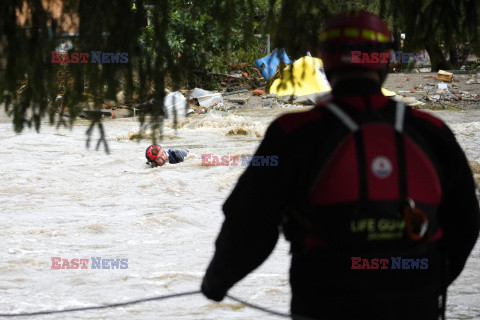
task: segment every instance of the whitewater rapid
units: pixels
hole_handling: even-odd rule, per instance
[[[20,134],[14,133],[11,123],[0,123],[0,210],[2,225],[0,232],[0,313],[17,313],[101,305],[199,289],[203,274],[213,253],[215,239],[223,220],[221,208],[245,166],[202,166],[201,154],[226,155],[232,156],[254,153],[269,123],[287,109],[259,109],[228,114],[221,112],[180,120],[176,131],[171,123],[166,123],[162,146],[169,148],[187,148],[191,152],[184,163],[152,169],[145,164],[145,150],[151,141],[144,139],[139,142],[130,139],[139,132],[139,124],[134,117],[104,121],[111,154],[84,147],[89,121],[81,120],[71,129],[59,129],[43,124],[40,133],[29,129]],[[218,304],[197,295],[165,301],[157,301],[118,308],[40,316],[35,319],[253,319],[279,319],[274,316],[266,315],[227,299]],[[288,243],[281,237],[274,252],[264,264],[230,291],[230,295],[285,313],[289,313],[290,293],[288,274],[290,261]],[[480,319],[480,249],[478,243],[463,273],[449,291],[448,319]],[[480,121],[467,115],[463,121],[453,121],[452,127],[470,159],[480,159],[479,137]],[[52,269],[52,256],[67,259],[128,259],[128,267],[123,269],[91,269],[91,260],[87,269]],[[98,131],[91,138],[98,138]]]

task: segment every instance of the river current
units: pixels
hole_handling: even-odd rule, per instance
[[[215,239],[223,220],[221,207],[246,166],[202,166],[201,154],[240,156],[254,153],[270,122],[279,114],[301,109],[258,109],[231,113],[219,112],[182,119],[176,131],[170,122],[166,123],[162,145],[167,148],[186,148],[191,151],[185,162],[153,169],[145,164],[145,151],[149,140],[136,141],[131,139],[139,130],[139,124],[134,117],[104,121],[111,154],[85,148],[87,120],[79,120],[72,130],[60,129],[44,124],[39,133],[29,129],[20,134],[14,133],[11,123],[0,123],[0,210],[2,225],[0,229],[0,313],[18,313],[101,305],[198,289],[204,272],[213,253]],[[156,301],[119,308],[40,316],[35,319],[208,319],[275,319],[279,317],[263,314],[227,299],[217,304],[197,295],[165,301]],[[288,274],[290,261],[288,243],[281,237],[274,252],[264,264],[228,292],[233,296],[282,312],[289,313],[290,293]],[[478,242],[463,272],[449,289],[448,319],[480,319],[480,246]],[[464,115],[444,112],[438,114],[450,123],[471,161],[480,158],[479,136],[480,118],[477,113]],[[88,269],[54,269],[52,259],[69,259],[69,265],[76,259],[88,259]],[[123,261],[123,268],[92,268],[93,259],[110,267],[114,261]],[[98,136],[98,132],[93,132],[92,140]]]

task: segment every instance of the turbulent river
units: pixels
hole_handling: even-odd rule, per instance
[[[145,150],[150,141],[144,139],[139,143],[131,139],[139,130],[138,122],[131,118],[104,121],[111,154],[85,148],[87,121],[79,120],[72,130],[60,129],[43,124],[40,133],[27,128],[22,134],[15,134],[10,123],[0,123],[0,211],[2,224],[0,230],[0,313],[18,313],[102,305],[198,289],[204,272],[213,253],[215,239],[223,220],[221,207],[245,166],[202,166],[201,154],[226,155],[232,156],[254,153],[269,123],[286,109],[259,109],[228,114],[222,113],[202,115],[180,120],[178,129],[174,130],[171,123],[166,123],[162,145],[168,148],[182,147],[191,150],[185,162],[152,169],[145,164]],[[275,319],[279,317],[264,314],[227,299],[218,305],[198,295],[164,301],[155,301],[118,308],[39,316],[35,319],[253,319]],[[229,293],[234,296],[281,312],[289,313],[290,293],[288,278],[289,262],[288,243],[281,237],[274,252],[262,266],[235,286]],[[480,319],[480,246],[478,242],[463,272],[449,289],[448,319]],[[480,160],[480,114],[472,111],[464,113],[439,113],[452,127],[470,160]],[[88,269],[52,269],[53,257],[71,260],[88,259]],[[120,269],[92,269],[92,257],[99,260],[97,266],[112,263],[108,259],[124,259]]]

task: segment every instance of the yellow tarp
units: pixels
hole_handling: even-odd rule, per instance
[[[318,58],[306,56],[297,60],[292,64],[283,69],[281,73],[281,77],[274,81],[270,88],[269,93],[281,96],[290,95],[302,96],[320,92],[330,91],[332,89],[324,76],[318,69],[323,66],[322,60]]]
[[[300,96],[331,91],[331,88],[323,72],[323,63],[321,59],[309,56],[305,56],[297,60],[292,64],[283,69],[281,73],[281,77],[275,80],[272,84],[269,90],[269,94],[276,94],[279,96],[293,95]],[[382,87],[382,93],[386,96],[393,96],[397,94]]]

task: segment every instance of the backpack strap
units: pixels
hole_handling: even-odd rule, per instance
[[[365,207],[368,200],[368,180],[366,168],[366,156],[364,146],[364,140],[362,132],[360,129],[360,125],[356,122],[344,111],[337,105],[333,103],[326,104],[327,109],[351,131],[354,137],[355,141],[355,147],[357,155],[358,162],[359,192],[359,201],[360,209]]]
[[[350,116],[334,103],[330,103],[326,105],[326,108],[342,122],[350,131],[355,132],[359,129],[359,126]]]
[[[406,105],[398,101],[396,103],[395,128],[395,130],[398,132],[403,132],[404,125],[404,121],[405,115]]]
[[[333,103],[326,104],[326,108],[340,120],[350,131],[354,132],[359,129],[359,125],[345,112],[337,105]],[[401,133],[403,132],[405,115],[406,105],[402,103],[397,101],[396,104],[395,123],[394,127],[396,131]]]
[[[404,122],[406,106],[402,103],[397,101],[396,103],[395,126],[395,136],[397,159],[398,163],[399,177],[399,196],[402,201],[408,202],[407,179],[407,169],[405,149],[404,132]]]

